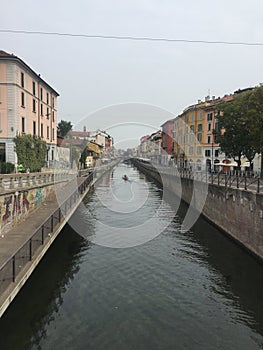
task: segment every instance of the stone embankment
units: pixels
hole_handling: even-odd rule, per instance
[[[164,187],[177,196],[193,208],[193,210],[199,210],[199,199],[204,200],[201,213],[203,216],[263,261],[263,199],[262,182],[255,180],[251,181],[251,186],[245,185],[244,188],[237,187],[241,180],[230,183],[228,179],[221,182],[211,179],[211,175],[205,174],[205,177],[191,176],[184,175],[166,168],[157,170],[152,166],[135,160],[134,163],[142,172],[159,182]]]

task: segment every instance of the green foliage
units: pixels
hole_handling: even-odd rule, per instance
[[[217,136],[217,140],[220,144],[221,150],[226,153],[227,156],[235,159],[240,167],[241,161],[241,157],[245,156],[251,163],[256,153],[262,152],[263,142],[263,86],[260,86],[250,91],[244,92],[236,96],[232,101],[223,103],[218,106],[218,108],[222,113],[218,119],[219,130],[224,131]]]
[[[36,172],[40,171],[43,166],[45,165],[47,149],[46,142],[41,140],[41,138],[37,137],[27,134],[23,135],[19,135],[14,139],[18,160],[18,164],[22,164],[25,172],[28,168],[32,172]]]
[[[75,146],[72,146],[71,151],[71,164],[72,162],[71,166],[72,168],[74,161],[75,163],[78,167],[80,156],[80,152],[77,150]]]
[[[88,154],[87,150],[87,146],[85,145],[83,152],[81,154],[79,162],[80,162],[82,168],[86,169],[86,159]]]
[[[14,172],[14,164],[7,162],[0,162],[0,173],[3,174],[9,174]]]
[[[58,123],[57,128],[57,135],[61,137],[65,137],[72,129],[73,125],[72,126],[71,122],[68,122],[64,120],[62,120]]]

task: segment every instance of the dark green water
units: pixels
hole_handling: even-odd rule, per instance
[[[155,213],[161,202],[162,192],[134,169],[120,165],[114,172],[111,178],[107,177],[87,198],[84,205],[79,209],[72,221],[80,235],[68,225],[64,230],[21,292],[0,321],[0,350],[33,349],[89,349],[93,350],[154,349],[190,349],[250,350],[263,349],[263,266],[201,218],[190,232],[180,232],[180,217],[175,217],[165,230],[155,238],[141,245],[124,249],[110,248],[93,243],[98,236],[100,241],[111,231],[108,227],[125,229],[140,224]],[[122,173],[126,173],[135,184],[143,186],[133,198],[130,182],[126,184],[121,178]],[[171,207],[166,203],[159,214],[159,222],[169,222],[171,215]],[[128,207],[129,213],[114,211],[116,203],[110,194],[109,188],[121,199],[123,211]],[[143,234],[150,237],[158,225],[157,221],[143,227]],[[134,201],[142,204],[138,211]]]

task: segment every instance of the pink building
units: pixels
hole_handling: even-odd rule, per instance
[[[13,139],[19,134],[29,134],[41,137],[47,144],[48,151],[47,154],[47,161],[51,162],[55,159],[57,139],[57,98],[59,94],[21,59],[15,55],[0,51],[0,161],[7,161],[16,164],[17,162]]]

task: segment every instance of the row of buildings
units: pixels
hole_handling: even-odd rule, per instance
[[[52,166],[57,162],[70,163],[72,148],[74,146],[79,154],[83,152],[83,148],[87,147],[89,157],[96,158],[103,153],[111,154],[113,143],[112,137],[105,132],[99,130],[92,132],[87,132],[85,127],[83,131],[72,131],[69,139],[62,140],[57,137],[57,99],[60,94],[20,58],[4,51],[0,51],[0,162],[9,162],[17,165],[17,156],[15,150],[14,138],[18,135],[27,134],[39,137],[47,143],[47,149],[46,162],[47,166]]]
[[[140,144],[137,150],[137,155],[144,158],[148,158],[164,165],[172,163],[181,168],[188,168],[198,170],[206,170],[216,172],[223,168],[224,172],[237,165],[233,159],[229,159],[220,149],[220,145],[216,142],[216,134],[219,132],[218,127],[218,119],[220,112],[217,108],[218,104],[223,101],[230,101],[234,99],[236,95],[252,88],[237,90],[232,94],[219,98],[207,96],[204,101],[199,100],[196,104],[190,106],[184,109],[182,113],[176,117],[168,120],[161,125],[162,129],[150,135],[143,136],[140,140]],[[260,169],[260,159],[261,155],[256,155],[253,163],[254,171],[259,173]],[[247,160],[243,158],[241,166],[244,168],[249,166]]]

